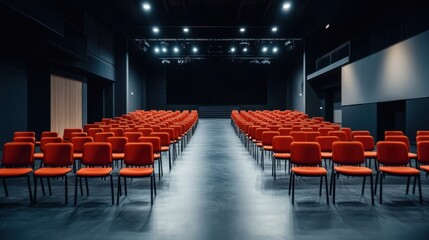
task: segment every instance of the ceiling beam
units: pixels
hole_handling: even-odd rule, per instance
[[[163,4],[165,8],[168,15],[170,14],[170,11],[167,0],[163,0]]]
[[[272,0],[269,0],[264,11],[263,15],[264,19],[268,13],[270,9],[272,4]]]
[[[239,20],[241,15],[243,4],[244,0],[241,0],[239,4],[239,5],[237,13],[237,20]]]

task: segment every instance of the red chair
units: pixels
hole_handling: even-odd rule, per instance
[[[87,134],[88,132],[88,136],[93,137],[94,141],[95,139],[95,137],[96,133],[100,133],[104,131],[103,130],[102,128],[89,128]]]
[[[321,136],[328,136],[328,133],[335,130],[333,129],[335,128],[327,127],[322,127],[317,130],[321,133]]]
[[[309,142],[316,142],[317,137],[321,136],[320,132],[316,131],[308,131],[310,132],[306,132],[306,141]]]
[[[153,167],[147,167],[149,166],[153,166],[154,162],[154,154],[152,144],[144,142],[140,142],[138,143],[127,143],[125,146],[125,153],[124,162],[126,166],[119,171],[118,180],[117,206],[119,203],[119,197],[121,194],[121,177],[124,179],[125,196],[127,196],[127,187],[126,178],[145,178],[150,177],[151,181],[151,204],[153,204],[153,192],[156,196],[156,187],[155,176]]]
[[[339,174],[347,176],[358,177],[363,177],[362,196],[364,195],[364,192],[366,177],[370,176],[371,200],[373,206],[374,204],[374,199],[373,182],[372,171],[370,168],[359,166],[365,162],[364,147],[362,143],[357,141],[338,141],[333,143],[332,150],[332,162],[338,166],[333,166],[331,178],[331,186],[333,186],[333,203],[335,206],[336,186],[336,179]]]
[[[421,141],[429,141],[429,135],[419,135],[421,136],[416,136],[416,141],[417,143]]]
[[[87,194],[89,196],[88,182],[87,179],[90,178],[97,178],[110,177],[112,200],[112,206],[114,203],[114,192],[113,188],[112,167],[112,148],[110,143],[85,143],[84,148],[83,157],[81,162],[86,166],[81,168],[76,172],[75,191],[75,198],[74,205],[77,205],[77,194],[78,180],[80,180],[81,192],[83,196],[82,187],[82,178],[85,178]]]
[[[305,142],[307,141],[306,136],[306,132],[296,131],[291,131],[290,134],[290,136],[292,136],[294,140],[294,142]]]
[[[313,142],[292,142],[291,145],[291,161],[294,166],[291,170],[292,173],[290,182],[289,183],[289,195],[291,190],[291,184],[292,186],[292,204],[294,204],[295,178],[295,176],[308,177],[320,177],[320,185],[319,194],[321,197],[322,191],[322,184],[323,178],[325,178],[326,196],[327,203],[329,206],[329,201],[327,179],[327,172],[326,168],[320,167],[321,161],[321,155],[320,144]]]
[[[347,134],[343,131],[330,131],[328,134],[328,136],[337,136],[340,140],[341,141],[347,141]]]
[[[420,130],[418,131],[417,132],[417,136],[429,136],[429,130]]]
[[[268,152],[271,153],[273,148],[272,143],[273,138],[274,136],[278,136],[280,135],[279,132],[275,131],[264,131],[262,134],[262,141],[261,152],[262,156],[261,161],[261,166],[263,170],[264,168],[264,152]]]
[[[272,174],[274,177],[275,182],[276,180],[276,171],[277,167],[276,164],[276,160],[285,160],[285,171],[287,166],[286,161],[289,161],[289,167],[290,165],[290,146],[293,141],[293,137],[289,136],[274,136],[272,140],[273,151],[272,166]]]
[[[418,158],[417,158],[419,165],[419,169],[426,172],[427,175],[429,172],[429,140],[427,141],[421,141],[417,142],[417,152]]]
[[[331,160],[332,158],[332,147],[333,143],[341,140],[336,136],[320,136],[316,138],[316,142],[319,143],[319,144],[321,148],[321,156],[325,163],[325,167],[327,167],[327,163],[326,160]]]
[[[151,128],[140,128],[139,127],[138,132],[140,132],[144,135],[142,136],[149,136],[152,131],[153,133],[153,129]]]
[[[83,131],[83,129],[79,128],[65,128],[63,132],[63,139],[65,142],[70,141],[72,137],[72,133],[82,133]]]
[[[420,178],[420,172],[418,169],[406,166],[409,162],[407,145],[405,143],[396,141],[381,141],[377,143],[377,155],[378,161],[380,165],[378,168],[375,187],[377,188],[378,179],[380,179],[380,204],[382,204],[382,197],[383,181],[384,175],[391,175],[407,177],[407,183],[406,194],[408,194],[408,189],[410,177],[415,177],[418,181],[420,203],[422,203],[421,185]]]
[[[42,160],[44,156],[44,153],[45,145],[49,143],[62,143],[63,141],[61,137],[45,137],[41,139],[40,148],[39,148],[41,152],[38,152],[34,153],[34,159],[38,159]],[[41,161],[40,166],[41,167],[43,162],[44,161]]]
[[[281,136],[289,136],[291,131],[292,131],[292,128],[279,128],[279,132]]]
[[[159,179],[160,179],[163,174],[163,170],[161,152],[161,139],[158,137],[140,137],[139,140],[139,142],[146,142],[151,143],[153,147],[154,156],[154,160],[158,161],[158,169],[159,175],[158,173]]]
[[[377,158],[377,153],[378,152],[374,151],[375,147],[375,143],[373,138],[372,136],[364,135],[358,135],[354,137],[355,142],[356,141],[358,141],[362,143],[364,147],[364,155],[366,160],[369,160],[369,164],[365,164],[370,168],[371,168],[371,162],[376,160]],[[375,166],[377,167],[376,163]]]
[[[37,197],[37,179],[41,177],[41,182],[44,196],[45,194],[43,187],[43,182],[42,178],[48,178],[49,194],[52,195],[51,187],[49,179],[52,178],[64,177],[65,181],[65,203],[67,206],[68,200],[68,192],[67,175],[72,171],[71,164],[72,166],[74,161],[73,154],[73,143],[50,143],[46,144],[44,153],[43,162],[44,167],[40,168],[34,172],[34,203],[36,203]]]
[[[401,131],[395,130],[391,130],[393,131],[385,131],[385,137],[388,136],[401,136],[405,134]]]
[[[123,136],[127,138],[128,138],[128,142],[138,142],[138,139],[143,136],[142,133],[138,132],[125,132]]]
[[[161,153],[164,152],[165,152],[168,154],[169,160],[169,168],[171,171],[172,162],[171,162],[170,145],[170,138],[168,133],[164,132],[153,132],[149,135],[152,137],[157,137],[160,139],[161,143]]]
[[[118,161],[119,162],[121,163],[120,165],[122,169],[122,159],[123,161],[124,157],[125,146],[128,142],[128,138],[126,137],[119,137],[114,136],[116,137],[110,137],[106,140],[111,144],[112,148],[112,161],[114,161],[115,162],[117,167],[119,167]]]
[[[72,133],[71,134],[71,139],[67,140],[68,143],[72,138],[77,137],[86,137],[89,135],[85,132],[74,132]],[[64,138],[63,141],[65,141]]]
[[[110,132],[113,132],[114,133],[116,137],[122,137],[124,133],[124,129],[122,128],[110,128]]]
[[[14,132],[14,134],[13,138],[18,137],[35,137],[35,132],[29,131],[17,131],[19,132]]]
[[[395,141],[404,142],[407,146],[407,148],[409,159],[417,159],[417,154],[409,152],[410,150],[410,143],[408,137],[404,135],[390,135],[385,137],[385,141]]]
[[[45,137],[58,137],[58,133],[57,132],[45,131],[41,133],[41,137],[40,139],[44,138]],[[36,145],[39,145],[40,143],[40,141],[36,141]]]
[[[31,143],[36,144],[36,141],[34,137],[14,137],[13,140],[13,142],[27,142]]]
[[[112,132],[99,132],[101,133],[96,133],[95,135],[94,142],[107,142],[107,140],[109,137],[113,137],[116,135]]]
[[[370,132],[365,130],[359,130],[357,131],[352,131],[351,134],[352,140],[354,140],[356,136],[371,136]]]
[[[346,133],[346,139],[347,141],[351,141],[352,139],[352,132],[351,128],[346,127],[342,127],[341,130],[342,131]]]
[[[80,160],[82,159],[83,155],[84,148],[84,144],[88,142],[93,142],[93,138],[91,137],[85,136],[87,137],[73,137],[71,140],[72,145],[73,143],[73,155],[74,161],[73,172],[76,172],[76,169],[79,169],[81,164]],[[79,163],[77,166],[74,162],[79,161]]]
[[[30,199],[30,203],[33,203],[30,181],[30,176],[33,171],[34,159],[33,155],[34,151],[34,144],[27,142],[11,142],[5,144],[3,148],[2,160],[0,168],[0,179],[2,179],[3,184],[6,196],[8,196],[8,191],[6,181],[7,178],[13,178],[26,177]]]

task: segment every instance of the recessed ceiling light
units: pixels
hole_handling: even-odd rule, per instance
[[[192,51],[195,53],[199,52],[198,51],[198,48],[197,47],[193,47]]]
[[[155,53],[159,53],[159,51],[160,51],[158,47],[155,47],[154,49]]]
[[[178,53],[179,52],[179,48],[178,47],[174,47],[173,49],[174,53]]]
[[[189,28],[188,27],[184,27],[183,30],[183,32],[188,33],[189,32]]]
[[[158,27],[153,27],[153,29],[152,29],[154,33],[159,33],[159,31],[160,31]]]
[[[267,52],[268,50],[268,48],[267,47],[263,47],[262,50],[262,52]]]
[[[233,53],[234,53],[236,49],[234,48],[236,47],[233,47],[229,50]]]
[[[167,52],[167,48],[165,47],[163,47],[162,50],[163,53],[166,53]]]
[[[278,52],[278,48],[276,47],[274,47],[272,51],[274,52],[272,53],[274,53]]]
[[[151,9],[151,5],[150,4],[145,2],[145,3],[142,4],[142,6],[145,11],[149,11]]]
[[[286,11],[290,9],[291,7],[291,3],[289,2],[285,2],[282,7],[282,9]]]
[[[244,49],[243,47],[243,52],[247,52],[248,50],[246,46]]]
[[[240,32],[243,33],[245,32],[245,28],[243,26],[241,29],[240,27]]]
[[[271,31],[273,32],[277,32],[278,28],[276,27],[272,27]]]
[[[325,29],[328,29],[330,26],[330,24],[327,24],[325,27]]]

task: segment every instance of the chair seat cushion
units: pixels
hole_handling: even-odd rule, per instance
[[[165,146],[162,146],[161,149],[161,151],[169,151],[169,147]]]
[[[34,155],[33,155],[35,159],[43,159],[44,154],[40,152],[38,153],[34,153]]]
[[[379,171],[390,174],[395,175],[406,175],[404,176],[413,175],[419,175],[420,173],[421,172],[417,169],[409,167],[389,167],[381,166],[380,168],[379,166]]]
[[[360,176],[372,175],[372,170],[366,167],[352,166],[338,166],[334,167],[334,169],[336,172],[347,175]]]
[[[325,168],[321,167],[293,167],[291,171],[295,174],[297,175],[308,176],[323,176],[327,174],[327,170]]]
[[[263,147],[263,146],[262,142],[260,142],[255,144],[257,145],[255,146],[259,147]]]
[[[122,168],[119,173],[120,176],[129,177],[142,177],[151,176],[153,172],[153,168]]]
[[[263,149],[267,151],[272,151],[273,150],[273,146],[264,146]]]
[[[162,156],[160,154],[156,153],[154,155],[154,159],[156,160],[160,158]]]
[[[429,172],[429,165],[422,165],[421,164],[420,169],[424,171]]]
[[[369,151],[365,151],[364,154],[365,158],[377,158],[377,152]]]
[[[78,170],[76,174],[77,175],[81,177],[101,177],[110,175],[112,171],[112,168],[86,168],[86,167]]]
[[[332,159],[332,153],[330,152],[322,152],[321,155],[322,159]]]
[[[409,160],[410,159],[417,159],[417,154],[413,153],[408,153]]]
[[[279,159],[290,159],[291,155],[290,153],[275,153],[273,154],[274,158]]]
[[[73,158],[76,159],[82,159],[83,155],[83,153],[73,153]]]
[[[72,169],[70,168],[40,168],[34,172],[34,175],[40,177],[50,177],[61,176],[65,175],[70,172],[71,172]]]
[[[33,172],[33,169],[31,168],[0,168],[0,177],[4,178],[11,177],[16,177],[25,176]]]
[[[124,153],[112,153],[112,159],[115,160],[119,160],[124,158]]]

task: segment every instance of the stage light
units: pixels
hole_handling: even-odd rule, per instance
[[[160,51],[158,47],[155,47],[154,50],[155,53],[159,53],[159,51]]]
[[[154,33],[159,33],[159,31],[160,31],[158,27],[153,27],[153,29],[152,29]]]
[[[271,31],[273,32],[277,32],[278,28],[276,27],[272,27]]]
[[[284,11],[288,11],[291,7],[291,3],[289,2],[285,2],[282,7],[282,8]]]
[[[151,5],[150,4],[145,2],[145,3],[142,4],[143,9],[146,11],[150,11],[151,9]]]
[[[183,30],[183,32],[188,33],[189,32],[189,28],[188,27],[184,27]]]

